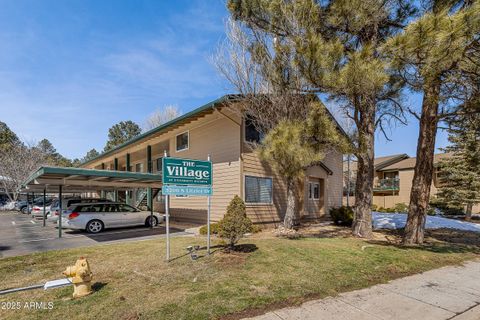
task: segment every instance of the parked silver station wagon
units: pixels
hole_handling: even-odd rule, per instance
[[[81,203],[75,204],[64,214],[62,214],[62,228],[81,230],[85,230],[90,233],[98,233],[107,228],[117,228],[122,227],[143,225],[148,226],[155,226],[164,221],[164,216],[156,212],[153,213],[153,221],[151,220],[150,211],[142,211],[132,206],[123,203],[105,202],[97,203]]]

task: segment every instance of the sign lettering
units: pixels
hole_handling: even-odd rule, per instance
[[[169,184],[174,185],[196,185],[211,186],[212,182],[212,165],[210,161],[190,160],[169,157],[167,158],[163,158],[162,182],[165,185]]]

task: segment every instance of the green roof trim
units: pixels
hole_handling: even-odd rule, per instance
[[[189,118],[209,109],[214,109],[216,105],[230,100],[236,95],[225,95],[221,97],[191,111],[172,120],[152,129],[129,140],[121,144],[106,152],[102,153],[96,157],[82,163],[81,165],[87,164],[97,160],[102,157],[107,156],[114,153],[119,150],[125,147],[141,140],[151,135],[161,131],[167,128],[176,124],[181,121]]]
[[[21,185],[27,185],[36,179],[44,175],[49,174],[54,174],[75,176],[94,177],[118,178],[123,179],[132,179],[152,181],[161,181],[161,174],[143,173],[123,171],[104,170],[90,169],[79,168],[63,167],[40,167],[25,180]]]

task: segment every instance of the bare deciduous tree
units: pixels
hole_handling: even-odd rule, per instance
[[[15,201],[17,200],[22,182],[35,170],[39,167],[46,164],[47,160],[45,153],[33,144],[16,143],[0,154],[0,176],[4,177],[0,180],[0,184],[7,194],[10,200]]]
[[[144,123],[143,130],[144,132],[150,130],[159,126],[176,118],[181,115],[182,115],[182,111],[180,110],[178,106],[173,105],[169,105],[162,108],[158,108],[148,116]]]
[[[294,44],[280,44],[277,40],[261,30],[245,28],[242,24],[230,18],[226,24],[226,39],[219,47],[212,58],[212,62],[221,75],[227,80],[240,95],[240,99],[236,102],[241,102],[242,108],[236,108],[232,111],[240,112],[242,116],[249,117],[255,127],[261,132],[267,133],[283,120],[304,120],[308,117],[310,98],[305,96],[309,91],[293,61],[293,56],[282,50],[282,54],[275,53],[275,46],[286,46]],[[256,43],[256,49],[252,49],[252,43]],[[253,55],[252,51],[257,51]]]

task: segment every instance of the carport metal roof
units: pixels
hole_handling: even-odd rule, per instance
[[[87,169],[82,168],[60,167],[47,167],[45,166],[40,168],[27,178],[22,185],[21,191],[26,192],[43,192],[44,189],[47,192],[57,192],[59,186],[62,186],[62,191],[66,193],[71,192],[82,192],[100,190],[124,190],[136,188],[159,188],[161,185],[161,176],[160,174],[119,171]]]

